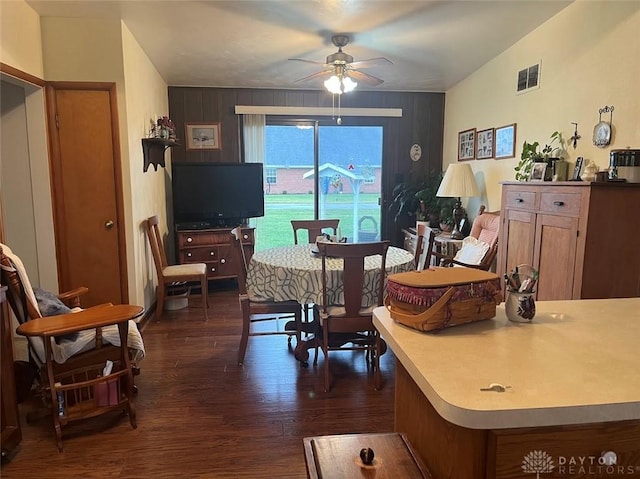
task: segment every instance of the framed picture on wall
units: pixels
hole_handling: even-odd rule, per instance
[[[458,137],[458,161],[474,160],[475,156],[475,143],[476,129],[474,128],[472,129],[466,130],[459,132]]]
[[[494,128],[482,130],[477,132],[476,147],[476,159],[484,159],[493,158],[494,134]]]
[[[186,150],[221,150],[220,122],[215,123],[187,123],[185,136],[186,142]]]
[[[508,158],[515,157],[516,126],[515,123],[495,128],[495,159]]]

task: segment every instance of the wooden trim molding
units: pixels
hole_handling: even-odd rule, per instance
[[[47,84],[44,80],[23,71],[22,71],[4,63],[0,62],[0,72],[10,76],[29,83],[39,87],[43,87]]]
[[[235,105],[235,114],[253,114],[278,115],[335,116],[336,109],[331,107],[302,107],[280,106],[263,106],[241,105]],[[368,117],[402,117],[402,108],[341,108],[340,111],[341,116]]]

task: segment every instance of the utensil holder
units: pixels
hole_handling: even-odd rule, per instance
[[[529,322],[535,317],[535,308],[534,291],[525,293],[507,290],[507,295],[505,303],[505,309],[507,317],[510,321],[524,323]]]

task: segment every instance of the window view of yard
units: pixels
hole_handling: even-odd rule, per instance
[[[265,217],[255,219],[256,229],[256,251],[293,243],[293,232],[290,220],[295,219],[312,219],[314,214],[313,195],[309,194],[283,194],[279,195],[265,195]],[[344,193],[331,193],[326,196],[325,213],[325,218],[340,218],[340,233],[351,240],[354,236],[353,227],[353,195]],[[360,194],[360,199],[358,212],[360,228],[360,240],[372,240],[373,236],[366,233],[370,233],[379,236],[379,209],[378,202],[379,194],[366,194]]]
[[[383,131],[381,126],[334,126],[321,125],[314,129],[314,122],[307,122],[267,124],[265,131],[264,191],[265,217],[252,219],[251,224],[256,227],[256,251],[293,243],[293,232],[290,221],[294,219],[340,219],[340,235],[351,241],[371,241],[379,238],[380,209],[379,205],[382,162],[382,141]],[[319,212],[314,211],[316,193],[318,196]]]

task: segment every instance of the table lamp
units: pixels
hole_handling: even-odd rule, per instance
[[[461,203],[460,197],[468,197],[479,196],[479,190],[472,170],[469,164],[462,163],[460,164],[450,164],[447,169],[442,181],[436,194],[439,197],[453,197],[457,198],[453,212],[455,225],[450,237],[456,239],[463,239],[464,235],[461,230],[461,220],[466,217],[466,212]]]

